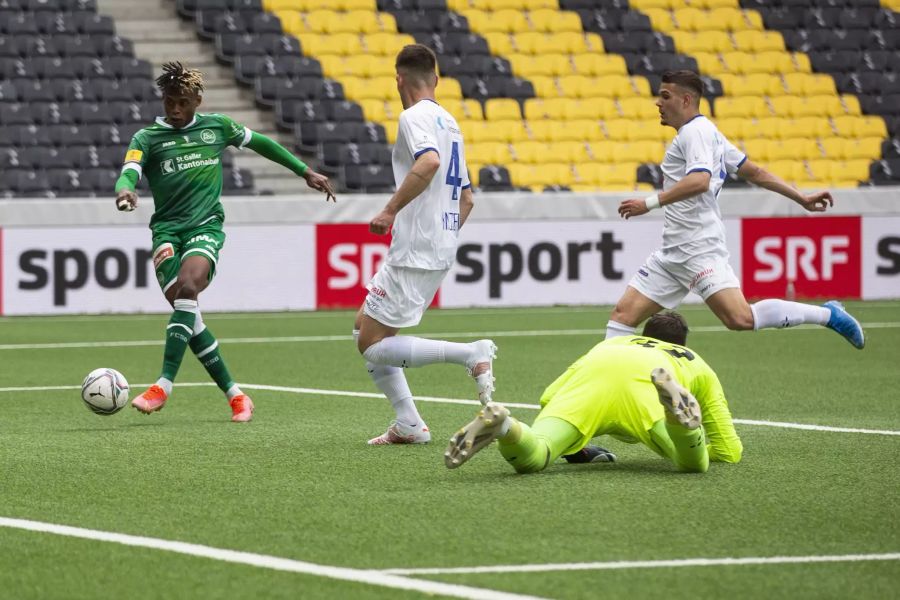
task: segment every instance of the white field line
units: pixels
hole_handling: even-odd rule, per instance
[[[632,561],[515,565],[450,568],[420,568],[404,569],[400,568],[381,570],[382,573],[401,575],[483,574],[492,573],[518,573],[564,571],[605,570],[723,566],[766,565],[775,564],[795,564],[900,560],[900,553],[885,553],[881,554],[867,554],[757,557],[735,558],[705,558],[662,560]]]
[[[612,305],[574,305],[568,306],[534,307],[460,308],[450,308],[430,309],[428,313],[429,317],[460,317],[496,315],[511,309],[517,314],[529,315],[536,314],[607,313],[612,310]],[[160,312],[156,313],[75,315],[29,315],[0,317],[0,322],[20,322],[46,320],[56,323],[67,322],[94,322],[98,321],[111,322],[151,321],[167,318],[170,313]],[[207,321],[213,323],[219,320],[268,319],[299,319],[346,318],[355,316],[355,310],[311,310],[301,311],[249,313],[229,313],[203,312]],[[860,308],[900,308],[900,301],[851,301],[843,303],[850,309]],[[709,311],[704,303],[683,304],[678,308],[679,312]]]
[[[409,332],[419,337],[446,339],[468,338],[473,339],[519,337],[572,336],[595,336],[599,342],[603,334],[600,328],[584,329],[479,331],[473,332]],[[0,350],[62,349],[164,346],[164,340],[161,335],[160,339],[140,340],[39,343],[21,344],[0,344]],[[238,337],[234,338],[219,338],[219,342],[225,344],[294,343],[338,342],[348,342],[352,340],[352,335],[314,335],[309,336]],[[700,326],[691,329],[691,333],[720,333],[730,331],[722,326]],[[867,329],[900,328],[900,322],[875,322],[862,324]],[[817,326],[800,326],[781,331],[809,331],[821,328]],[[762,330],[762,333],[769,333],[775,330]]]
[[[274,570],[298,573],[389,588],[416,591],[429,595],[438,595],[477,600],[541,600],[537,597],[508,593],[473,587],[414,579],[379,571],[330,566],[267,555],[218,548],[197,544],[81,528],[29,520],[0,517],[0,527],[31,531],[157,550]]]
[[[838,433],[853,433],[895,436],[900,436],[900,430],[883,430],[840,427],[810,424],[734,418],[733,422],[737,424]],[[307,395],[331,396],[361,398],[384,399],[380,393],[283,386],[241,383],[240,386],[249,390],[271,391]],[[65,386],[5,387],[0,388],[1,393],[72,390],[81,389],[76,384]],[[414,396],[417,401],[478,407],[481,403],[475,400],[425,396]],[[503,402],[504,406],[530,410],[539,410],[541,406],[534,404]],[[178,387],[210,387],[216,385],[211,382],[178,382]],[[151,383],[132,384],[133,388],[149,387]]]

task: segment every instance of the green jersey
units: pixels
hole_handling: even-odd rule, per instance
[[[220,198],[223,185],[221,155],[226,146],[244,147],[252,132],[224,115],[197,113],[191,123],[177,130],[158,117],[153,125],[140,130],[133,136],[126,155],[124,168],[136,170],[139,175],[147,177],[154,201],[154,213],[150,222],[151,230],[156,234],[176,234],[192,229],[217,217],[223,223],[224,213]]]

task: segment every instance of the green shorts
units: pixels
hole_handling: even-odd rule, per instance
[[[153,262],[157,280],[164,293],[174,284],[177,279],[182,261],[188,256],[195,255],[201,255],[207,258],[210,264],[209,280],[212,281],[215,274],[219,255],[226,238],[221,222],[216,218],[211,221],[203,224],[193,229],[178,234],[162,233],[153,233]]]

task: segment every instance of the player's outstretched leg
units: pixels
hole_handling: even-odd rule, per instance
[[[682,426],[688,429],[696,429],[700,427],[702,421],[701,410],[698,402],[688,390],[680,385],[670,372],[664,368],[655,368],[651,373],[651,380],[657,389],[659,400],[670,416]]]
[[[478,452],[489,445],[496,439],[507,433],[511,425],[510,411],[500,404],[494,403],[488,403],[481,409],[473,420],[452,436],[444,455],[445,464],[447,468],[452,469],[459,467],[470,459]]]
[[[389,426],[386,432],[367,441],[368,445],[420,444],[425,444],[431,441],[431,434],[424,422],[420,420],[417,425],[413,426],[407,425],[397,420],[393,420]]]
[[[857,349],[862,349],[865,344],[865,337],[863,329],[861,325],[854,317],[850,315],[839,301],[833,300],[825,303],[824,306],[830,310],[831,314],[826,326],[841,335]]]
[[[491,402],[495,379],[492,370],[492,360],[496,358],[497,346],[492,340],[484,339],[472,343],[472,352],[466,362],[466,367],[469,373],[475,380],[478,386],[478,398],[482,405],[486,405]]]
[[[250,397],[243,393],[232,378],[220,351],[218,342],[210,330],[206,327],[198,310],[196,314],[195,334],[190,341],[190,348],[213,380],[226,396],[232,411],[231,421],[236,422],[246,422],[252,419],[254,405]]]
[[[171,392],[172,386],[182,361],[185,351],[194,332],[196,301],[177,299],[174,303],[174,310],[167,326],[162,373],[156,384],[151,387],[132,401],[132,406],[142,413],[149,414],[162,408]]]

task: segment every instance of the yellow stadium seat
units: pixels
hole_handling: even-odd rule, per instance
[[[397,96],[396,86],[396,82],[393,78],[385,77],[376,77],[370,78],[347,76],[340,79],[344,89],[345,95],[349,98],[356,100],[359,99],[371,99],[388,101],[393,99]]]
[[[554,127],[545,133],[545,139],[552,142],[581,141],[588,141],[596,139],[602,139],[604,135],[600,126],[599,122],[587,120],[574,120],[576,121],[556,122]]]
[[[793,58],[792,54],[781,51],[765,51],[756,53],[756,60],[762,65],[759,70],[762,71],[762,66],[766,67],[764,72],[782,74],[787,73],[804,72],[798,65]]]
[[[752,135],[753,131],[751,128],[753,121],[743,118],[730,117],[730,118],[717,119],[715,123],[720,132],[733,143],[737,140],[741,140]]]
[[[591,159],[591,153],[588,144],[582,141],[573,141],[571,142],[558,142],[551,144],[551,151],[558,154],[561,157],[566,157],[567,162],[575,163]]]
[[[538,141],[550,141],[552,131],[560,127],[566,125],[558,121],[550,119],[544,119],[542,120],[530,120],[525,122],[526,139]]]
[[[763,166],[768,170],[789,182],[808,180],[810,176],[802,162],[794,160],[784,160],[780,161],[772,161]],[[749,150],[747,155],[750,156]]]
[[[611,163],[617,161],[614,150],[618,142],[614,142],[605,140],[597,140],[584,143],[587,155],[576,161],[572,161],[576,163],[593,162]]]
[[[783,76],[785,87],[788,94],[805,96],[822,95],[832,95],[836,94],[835,82],[831,76],[805,73],[788,73]]]
[[[752,118],[759,118],[771,116],[771,112],[766,102],[762,98],[758,97],[731,98],[726,96],[717,99],[715,103],[715,112],[717,118],[737,117]]]
[[[554,159],[558,159],[562,160],[562,158],[555,155],[550,152],[550,144],[546,142],[530,140],[518,142],[512,145],[510,154],[511,161],[530,164],[545,163],[549,160]]]
[[[709,102],[706,98],[700,98],[699,109],[701,114],[709,116],[713,114],[711,106]],[[656,119],[658,116],[658,109],[657,112],[653,115]]]
[[[582,100],[564,98],[562,102],[563,118],[570,121],[581,120],[616,118],[618,115],[616,104],[613,100],[606,98],[593,98]]]
[[[398,132],[398,122],[391,120],[386,120],[380,123],[384,127],[386,134],[387,142],[392,145],[396,143]]]
[[[377,11],[377,5],[376,0],[334,0],[334,8],[344,11],[365,10],[374,12]]]
[[[670,10],[682,6],[681,0],[632,0],[628,3],[633,7],[634,7],[644,12],[648,9],[659,9]]]
[[[406,45],[417,43],[411,35],[382,32],[377,32],[366,35],[361,38],[364,44],[364,51],[374,54],[389,56],[393,57]],[[328,36],[332,39],[338,36]]]
[[[698,52],[711,53],[715,53],[733,51],[735,48],[728,34],[723,31],[703,31],[697,32],[679,31],[677,30],[670,33],[679,52],[690,54],[692,55]]]
[[[755,162],[766,162],[770,161],[769,148],[771,141],[763,138],[752,138],[750,139],[745,139],[742,144],[743,149],[747,156]]]
[[[652,27],[654,30],[666,33],[671,33],[675,31],[676,27],[672,18],[672,14],[668,9],[660,8],[643,8],[640,10],[650,18]]]
[[[653,98],[639,97],[623,98],[618,100],[619,110],[622,117],[636,119],[650,119],[658,117],[659,111]]]
[[[806,168],[812,181],[827,182],[832,178],[832,172],[834,165],[838,164],[838,162],[827,159],[806,160]]]
[[[718,76],[727,70],[725,65],[722,62],[718,53],[704,52],[696,52],[692,55],[697,61],[700,72],[707,75]]]
[[[763,23],[761,17],[756,11],[750,10],[740,10],[736,8],[725,7],[721,7],[709,11],[708,22],[711,28],[735,32],[751,29],[754,30],[763,30]]]
[[[770,153],[777,158],[797,158],[805,160],[818,159],[823,156],[817,142],[811,138],[787,138],[773,143],[779,146],[776,148],[770,147]],[[779,155],[783,152],[784,156]]]
[[[690,5],[700,8],[711,9],[726,7],[739,8],[739,0],[690,0]]]
[[[842,160],[846,158],[846,150],[849,141],[839,137],[834,136],[830,137],[824,137],[819,140],[819,145],[822,151],[823,157],[834,160]]]
[[[296,12],[288,11],[277,11],[273,13],[280,20],[282,29],[286,34],[294,35],[298,37],[302,34],[308,33],[309,31],[300,14]]]
[[[753,137],[774,140],[781,138],[781,128],[783,124],[787,122],[787,119],[776,117],[768,117],[768,116],[753,120],[752,128],[748,133],[748,137]]]
[[[834,105],[840,108],[840,112],[834,113],[829,111],[829,116],[837,116],[842,114],[857,115],[861,115],[861,109],[858,97],[854,95],[844,94],[837,99],[839,101]]]
[[[555,9],[539,9],[526,14],[532,29],[536,31],[542,31],[550,33],[573,32],[583,32],[581,19],[576,12]]]
[[[847,140],[847,144],[844,149],[846,159],[857,159],[876,160],[881,158],[881,150],[882,138],[876,137],[862,137],[851,140]]]
[[[487,32],[482,34],[488,43],[490,51],[495,55],[500,55],[505,56],[512,53],[519,52],[525,52],[514,46],[514,37],[507,33],[501,32]]]
[[[483,163],[476,163],[472,162],[467,159],[466,163],[470,182],[471,182],[473,186],[478,187],[480,184],[480,169],[484,166]]]
[[[869,179],[869,167],[870,161],[867,159],[853,159],[849,160],[836,162],[831,166],[831,181],[850,181],[861,182]]]
[[[524,107],[524,111],[525,119],[530,121],[540,119],[561,119],[563,116],[563,107],[566,99],[560,98],[547,99],[539,98],[533,98],[525,100]]]
[[[498,164],[505,164],[511,161],[511,157],[509,145],[501,142],[481,142],[479,143],[467,144],[465,149],[467,163]],[[466,134],[464,129],[464,135]]]
[[[783,36],[780,33],[771,31],[760,31],[748,29],[749,30],[736,31],[731,35],[736,49],[741,51],[755,53],[770,51],[784,51],[785,49]]]
[[[680,30],[699,31],[707,31],[717,29],[721,29],[721,23],[715,23],[711,20],[712,12],[689,7],[675,10],[672,13],[674,22]],[[734,9],[725,9],[729,11]]]
[[[485,119],[490,121],[519,120],[522,118],[519,105],[516,100],[508,98],[496,98],[486,100],[484,111],[485,115]]]
[[[619,143],[615,144],[613,151],[615,158],[615,162],[635,162],[639,163],[650,162],[658,162],[663,157],[662,145],[658,142],[636,141],[635,142]]]
[[[458,100],[463,98],[461,87],[459,83],[456,79],[446,77],[439,80],[438,88],[437,94],[443,99],[449,99]],[[396,94],[396,82],[394,79],[394,88]]]
[[[470,25],[473,30],[479,32],[487,32],[494,31],[511,33],[529,31],[531,27],[525,15],[522,11],[508,9],[490,12],[478,11],[467,11],[464,13],[469,19]],[[470,15],[476,16],[474,22]]]
[[[463,99],[454,101],[446,101],[449,106],[454,109],[450,113],[461,119],[470,120],[482,120],[484,117],[482,106],[477,100],[469,99]]]
[[[309,0],[263,0],[263,9],[268,12],[285,11],[305,11],[309,10]]]
[[[581,53],[573,56],[572,59],[575,74],[589,76],[622,75],[627,75],[627,68],[624,59],[621,55],[610,55],[590,53]]]
[[[826,118],[818,117],[802,117],[788,120],[784,123],[782,127],[785,137],[803,137],[815,139],[832,136],[833,132],[830,124]]]
[[[585,34],[580,31],[569,31],[556,33],[551,36],[547,36],[547,39],[551,37],[557,42],[562,44],[563,52],[567,54],[578,54],[590,51],[597,51],[597,47],[589,47]],[[594,33],[593,43],[596,44],[596,40],[603,40]],[[600,51],[603,51],[601,46]]]
[[[343,34],[327,35],[308,33],[304,33],[297,36],[301,43],[304,53],[309,56],[319,57],[324,55],[357,56],[363,54],[360,36],[353,34]]]
[[[522,52],[538,55],[538,56],[556,54],[570,54],[571,52],[568,47],[570,41],[560,35],[531,31],[532,32],[520,33],[514,35],[516,47]]]
[[[781,95],[785,93],[781,79],[776,76],[763,73],[752,74],[740,76],[723,74],[720,77],[725,93],[730,96],[764,96]]]
[[[557,79],[549,76],[534,76],[530,78],[530,80],[534,87],[536,96],[539,98],[556,98],[564,95],[558,86]]]
[[[380,122],[386,119],[385,101],[373,99],[358,100],[358,102],[363,110],[364,118],[368,121],[373,121]]]
[[[550,54],[541,56],[515,55],[510,55],[509,59],[517,73],[521,72],[524,77],[528,78],[534,75],[548,76],[555,77],[569,75],[573,73],[572,63],[567,55],[559,54]],[[518,64],[513,61],[512,56],[522,57]]]

